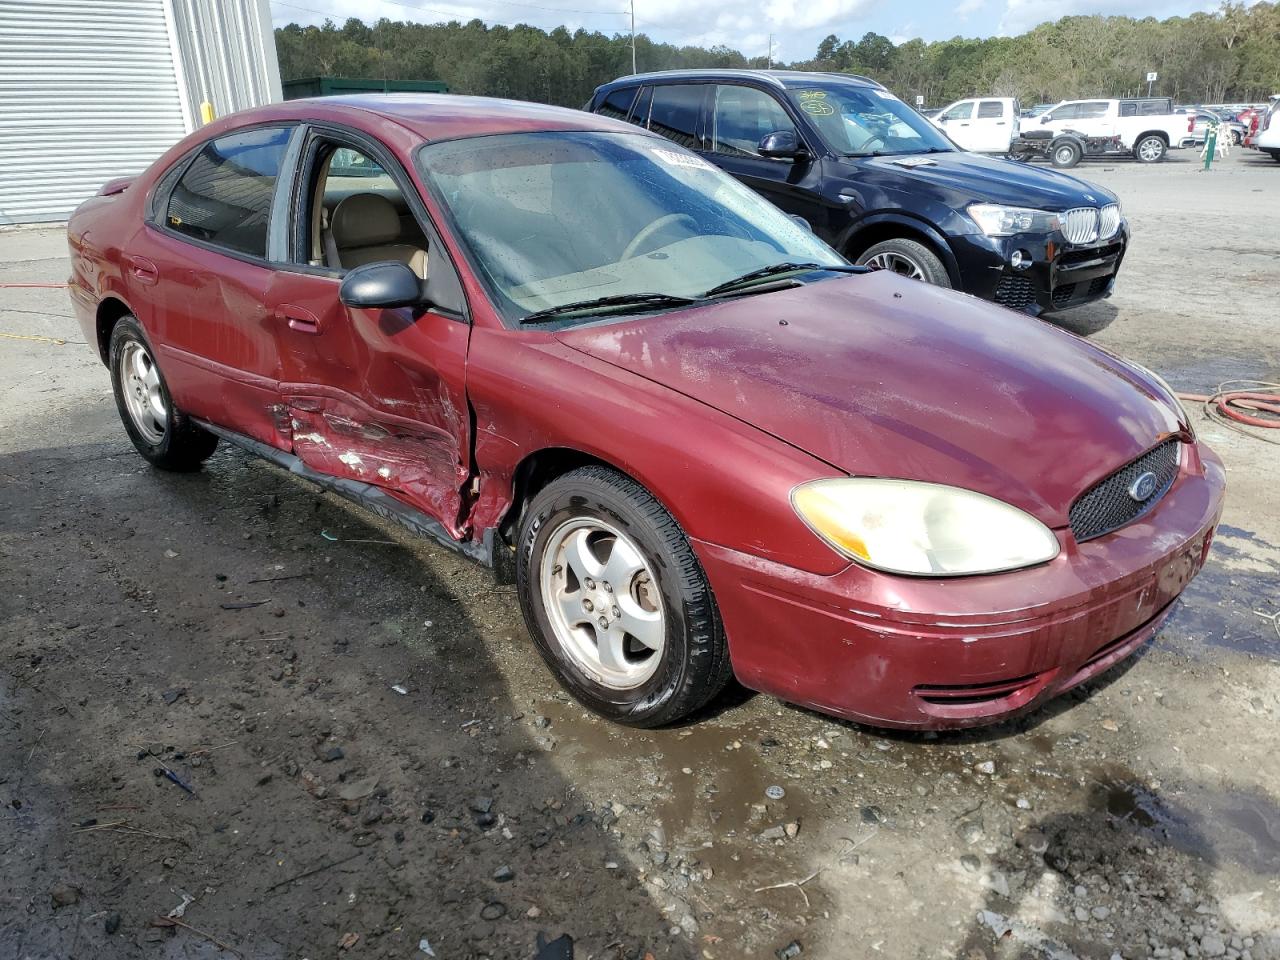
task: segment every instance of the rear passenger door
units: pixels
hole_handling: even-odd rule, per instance
[[[789,132],[803,145],[806,139],[781,102],[767,91],[751,86],[736,84],[716,84],[711,86],[705,130],[706,157],[788,213],[802,217],[811,224],[819,220],[818,209],[819,166],[815,153],[806,145],[807,156],[791,159],[763,157],[759,151],[760,140],[772,133]]]
[[[129,281],[148,293],[138,298],[152,304],[142,322],[151,337],[175,404],[189,414],[279,446],[276,417],[280,365],[270,317],[265,306],[275,274],[273,262],[283,254],[274,237],[281,225],[281,203],[287,194],[287,158],[298,149],[301,132],[295,125],[270,125],[243,130],[213,139],[164,179],[154,200],[154,215],[129,244]]]
[[[1003,153],[1007,152],[1013,131],[1013,123],[1011,115],[1011,102],[1001,99],[979,100],[971,129],[974,146],[969,149],[990,153]]]

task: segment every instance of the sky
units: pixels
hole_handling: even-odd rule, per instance
[[[1163,18],[1218,8],[1217,0],[1060,0],[1048,4],[1037,0],[749,0],[635,0],[636,29],[656,40],[675,44],[728,45],[750,56],[766,56],[772,34],[774,59],[789,61],[811,58],[821,38],[833,33],[844,39],[858,39],[869,30],[890,37],[896,44],[915,37],[930,41],[960,36],[1018,35],[1043,21],[1073,14],[1105,14]],[[340,24],[352,15],[370,23],[382,18],[428,22],[480,18],[493,23],[527,23],[547,29],[563,24],[573,31],[579,27],[610,34],[629,30],[628,0],[287,0],[270,0],[274,23],[279,26],[292,22],[319,25],[327,16]]]

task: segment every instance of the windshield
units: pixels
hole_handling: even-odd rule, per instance
[[[766,266],[791,260],[837,266],[847,263],[816,236],[719,169],[672,143],[639,133],[545,132],[479,137],[425,145],[417,155],[420,169],[446,207],[503,313],[511,320],[585,300],[646,294],[696,298],[720,284]]]
[[[787,94],[799,110],[803,111],[831,149],[845,155],[865,155],[912,154],[956,150],[954,146],[932,123],[889,92],[870,87],[860,87],[848,84],[815,84],[804,87],[788,89]]]

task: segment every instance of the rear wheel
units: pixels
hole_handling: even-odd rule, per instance
[[[723,689],[730,676],[728,650],[710,586],[682,531],[667,511],[640,485],[607,467],[591,466],[571,472],[549,484],[531,500],[522,523],[517,562],[517,588],[526,624],[542,656],[565,688],[586,707],[616,722],[642,727],[670,724],[703,707]]]
[[[1167,145],[1161,136],[1154,134],[1149,134],[1140,138],[1134,147],[1134,157],[1142,163],[1155,163],[1163,159],[1167,151]]]
[[[108,356],[114,394],[121,419],[134,446],[143,457],[159,468],[176,471],[194,470],[215,451],[217,438],[194,424],[173,406],[166,384],[144,332],[134,317],[125,315],[112,328]]]
[[[1082,156],[1082,151],[1079,145],[1073,142],[1067,141],[1056,145],[1053,149],[1051,160],[1053,166],[1059,168],[1072,168],[1078,164]]]
[[[945,266],[935,253],[922,243],[904,238],[893,238],[873,245],[856,258],[856,263],[877,270],[887,270],[909,278],[923,281],[937,286],[951,288],[951,282]]]
[[[1231,135],[1231,141],[1233,146],[1240,146],[1243,141],[1243,134],[1238,130],[1232,128]]]

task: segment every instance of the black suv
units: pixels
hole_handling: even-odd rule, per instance
[[[1128,228],[1114,194],[1069,175],[961,151],[939,129],[875,81],[852,75],[750,70],[688,70],[629,76],[598,87],[586,109],[648,128],[696,152],[733,175],[789,213],[803,218],[818,235],[853,261],[955,288],[1033,314],[1075,306],[1109,295],[1128,243]]]

